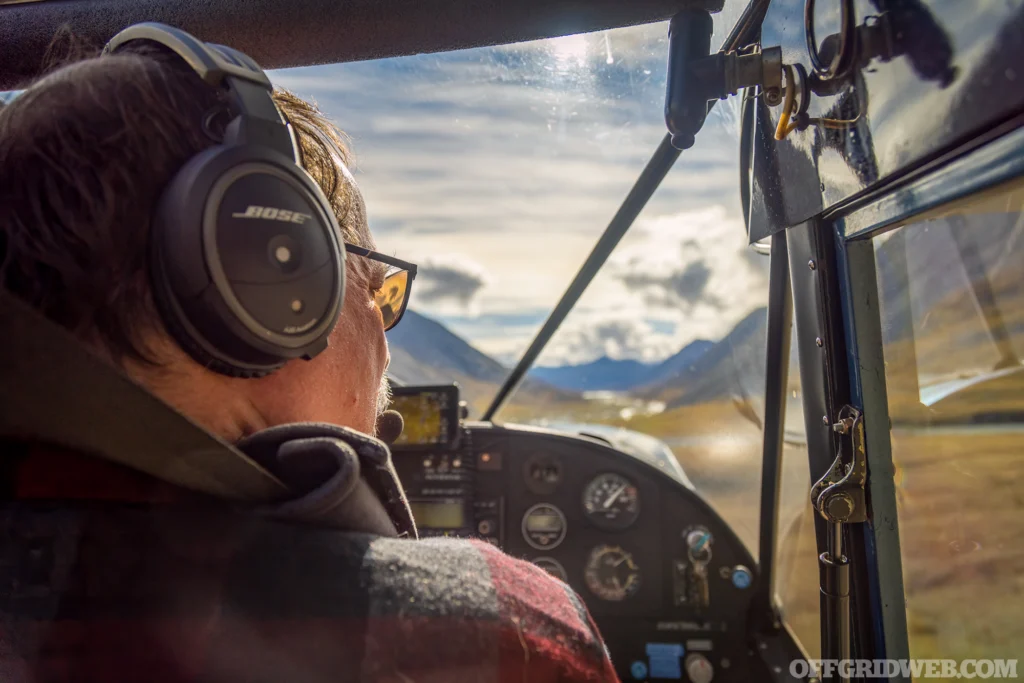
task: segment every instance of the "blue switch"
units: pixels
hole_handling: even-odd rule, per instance
[[[679,680],[683,677],[680,660],[685,652],[683,646],[677,643],[664,644],[658,643],[647,643],[646,650],[649,660],[649,668],[651,679],[664,679]]]
[[[738,589],[744,589],[749,588],[752,583],[752,576],[750,571],[746,567],[739,565],[733,569],[731,576],[733,585]]]
[[[648,674],[648,666],[642,661],[637,660],[632,663],[630,671],[634,679],[639,680],[646,679]]]

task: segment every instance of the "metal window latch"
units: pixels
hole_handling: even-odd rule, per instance
[[[849,660],[851,648],[850,619],[850,562],[843,552],[843,524],[866,522],[868,518],[865,491],[867,476],[863,414],[848,404],[841,409],[838,422],[832,425],[833,432],[850,437],[849,461],[844,460],[844,449],[840,448],[835,460],[825,475],[812,486],[810,494],[813,507],[829,523],[828,549],[819,555],[819,569],[821,612],[821,639],[823,659]],[[847,680],[840,675],[841,682]]]
[[[829,522],[835,524],[858,523],[868,521],[865,489],[867,476],[863,416],[857,409],[847,405],[840,412],[839,421],[831,427],[836,433],[849,436],[851,443],[851,457],[849,462],[844,462],[843,453],[841,448],[829,470],[811,489],[811,502],[815,509]]]

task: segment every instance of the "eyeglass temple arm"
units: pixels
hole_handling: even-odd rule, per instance
[[[347,252],[362,256],[390,265],[400,268],[409,272],[412,277],[415,277],[417,270],[417,265],[413,263],[396,258],[346,242],[344,245]]]

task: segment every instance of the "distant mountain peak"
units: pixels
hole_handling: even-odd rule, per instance
[[[571,363],[558,365],[537,367],[537,369],[554,368],[576,368],[580,369],[591,368],[606,366],[631,365],[640,366],[647,366],[652,365],[635,359],[614,359],[607,355],[603,355],[595,359],[579,363]]]
[[[677,375],[713,346],[712,342],[696,339],[672,356],[659,363],[647,363],[634,359],[612,359],[606,355],[584,364],[534,368],[529,375],[560,388],[576,391],[627,391],[657,382],[667,375]]]
[[[388,371],[396,377],[408,383],[427,383],[426,379],[437,382],[436,375],[453,377],[452,372],[486,382],[501,382],[508,371],[504,366],[477,349],[439,322],[410,309],[404,314],[401,324],[389,331],[387,336],[392,353],[392,366]],[[414,379],[403,380],[403,375]]]
[[[670,405],[720,398],[735,393],[742,395],[750,392],[759,393],[763,391],[767,314],[767,307],[761,307],[752,311],[735,325],[729,333],[715,343],[702,340],[693,342],[663,364],[662,371],[657,379],[639,390],[645,396],[665,401]],[[738,386],[738,382],[750,382],[752,386]]]
[[[476,348],[438,321],[410,309],[405,312],[401,324],[386,333],[392,358],[387,375],[400,384],[411,385],[460,383],[462,396],[478,409],[493,397],[509,372],[508,368]],[[519,392],[554,393],[564,398],[570,396],[536,380],[529,380],[520,387]]]

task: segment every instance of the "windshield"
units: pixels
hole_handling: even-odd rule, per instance
[[[419,263],[408,314],[388,335],[392,358],[390,378],[404,384],[459,383],[473,418],[480,416],[565,289],[663,137],[668,24],[660,23],[520,44],[352,64],[277,71],[271,77],[279,85],[316,100],[350,137],[356,161],[353,170],[366,198],[371,227],[381,251]],[[686,151],[539,360],[538,365],[497,417],[501,421],[560,427],[615,437],[620,426],[655,437],[656,447],[634,434],[629,442],[640,451],[673,453],[683,472],[719,510],[756,553],[757,516],[768,260],[747,248],[738,195],[738,101],[726,101],[714,108],[693,149]],[[719,44],[732,22],[717,21],[713,44]]]
[[[349,136],[356,160],[353,171],[366,198],[371,228],[381,251],[420,264],[408,314],[388,336],[392,355],[391,378],[405,384],[458,381],[474,415],[479,417],[513,363],[552,308],[665,133],[663,118],[667,23],[512,45],[358,63],[277,71],[271,75],[276,84],[313,98]]]

